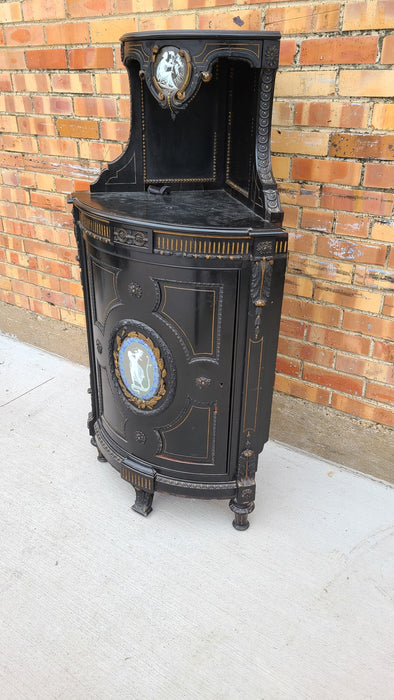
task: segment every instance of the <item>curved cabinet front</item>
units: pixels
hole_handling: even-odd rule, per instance
[[[170,226],[156,227],[153,222],[118,219],[96,214],[74,199],[74,214],[86,308],[91,370],[92,406],[89,429],[101,459],[107,459],[136,490],[137,500],[134,509],[145,515],[150,511],[154,490],[205,498],[233,498],[232,507],[236,514],[241,508],[244,525],[253,506],[258,455],[268,437],[274,371],[287,247],[286,233],[272,228],[252,234],[250,229],[215,230]]]
[[[173,474],[182,479],[191,478],[213,480],[220,476],[224,480],[231,478],[227,455],[236,309],[239,269],[204,269],[200,266],[174,266],[171,257],[154,256],[141,260],[129,258],[127,249],[119,244],[112,252],[87,236],[85,240],[97,382],[98,416],[101,432],[131,459],[148,463],[165,474]]]

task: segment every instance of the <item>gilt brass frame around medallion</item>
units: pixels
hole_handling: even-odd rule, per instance
[[[152,80],[156,90],[159,100],[166,101],[171,111],[171,98],[173,101],[175,107],[176,103],[175,98],[180,102],[184,101],[186,96],[185,91],[191,79],[192,69],[191,58],[187,50],[171,45],[159,47],[157,45],[153,47],[151,63],[152,76]],[[185,78],[181,86],[176,90],[171,90],[163,88],[159,83],[156,77],[157,58],[164,50],[175,50],[186,63],[186,73]]]
[[[124,395],[135,407],[141,410],[152,409],[166,394],[165,378],[167,374],[165,367],[163,358],[161,356],[160,349],[154,345],[153,341],[149,337],[138,331],[131,331],[127,332],[127,328],[121,328],[116,334],[114,340],[115,347],[113,354],[115,376]],[[122,344],[126,338],[138,338],[147,344],[152,351],[156,360],[159,371],[159,386],[157,391],[154,396],[149,399],[140,399],[129,391],[122,379],[121,372],[119,366],[119,353]]]

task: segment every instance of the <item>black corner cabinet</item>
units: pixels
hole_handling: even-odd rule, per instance
[[[151,511],[154,491],[191,497],[229,499],[235,529],[246,530],[254,506],[257,460],[268,437],[288,238],[281,226],[283,217],[270,160],[270,129],[275,75],[278,64],[280,35],[275,32],[187,32],[128,33],[121,38],[122,58],[129,74],[131,97],[131,135],[124,153],[104,170],[89,191],[72,194],[73,209],[85,302],[90,364],[92,410],[88,419],[88,428],[101,460],[107,460],[137,491],[133,510],[145,516]]]

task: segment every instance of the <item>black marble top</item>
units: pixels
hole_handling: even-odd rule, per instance
[[[238,233],[251,234],[259,231],[263,233],[277,229],[222,189],[221,190],[186,191],[163,195],[151,194],[147,192],[127,192],[105,193],[75,192],[72,197],[72,202],[88,213],[134,225],[157,227],[164,226],[172,229],[206,230],[227,233],[234,231]]]

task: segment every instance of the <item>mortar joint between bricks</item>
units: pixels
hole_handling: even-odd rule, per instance
[[[364,180],[366,165],[367,163],[371,162],[369,158],[368,160],[359,159],[359,161],[361,164],[360,181],[360,185],[358,186],[362,187],[363,186],[366,190],[365,185],[362,185],[362,184]],[[369,189],[373,189],[375,188],[371,188]]]
[[[335,86],[334,93],[334,98],[338,98],[340,97],[339,92],[339,85],[341,68],[339,65],[336,68]]]
[[[369,30],[361,29],[362,30],[356,29],[346,30],[342,31],[342,30],[338,31],[338,38],[349,38],[353,37],[355,38],[359,37],[382,36],[382,37],[386,36],[386,32],[389,30],[373,29]]]
[[[263,31],[266,30],[266,13],[267,7],[266,9],[266,4],[264,4],[261,9],[261,27]]]
[[[382,293],[381,298],[381,303],[380,308],[378,314],[378,315],[383,316],[383,311],[385,300],[385,293]]]
[[[296,46],[296,50],[293,61],[293,63],[298,69],[300,66],[300,62],[301,46],[304,39],[304,37],[294,37],[295,39]]]
[[[344,31],[343,28],[343,23],[345,11],[346,0],[343,2],[341,2],[339,16],[338,30],[338,34],[342,36]]]
[[[379,37],[377,49],[377,54],[375,63],[380,65],[381,55],[382,57],[383,43],[384,39],[387,34],[385,33],[381,33]]]
[[[331,234],[329,235],[334,236],[336,236],[335,230],[336,232],[337,214],[337,210],[334,210],[333,214],[333,218]]]
[[[374,352],[376,339],[372,338],[374,339],[371,339],[370,345],[369,349],[368,358],[373,359],[374,359],[373,354]]]
[[[356,264],[354,263],[353,262],[352,272],[351,281],[350,283],[353,287],[355,284],[356,268]]]

